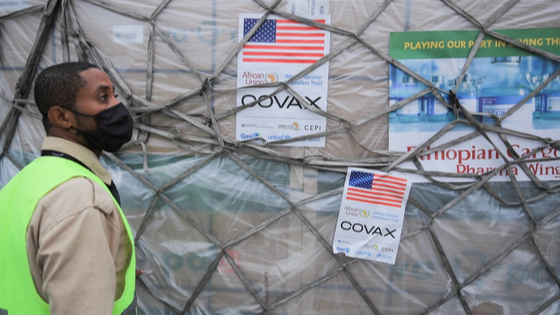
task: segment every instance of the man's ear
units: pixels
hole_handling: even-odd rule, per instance
[[[71,127],[72,125],[71,121],[69,119],[69,111],[67,111],[61,107],[58,106],[54,106],[49,109],[48,113],[48,118],[51,123],[55,126],[66,129]]]

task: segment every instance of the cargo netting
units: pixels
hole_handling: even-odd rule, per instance
[[[496,32],[500,29],[543,28],[559,27],[560,3],[556,1],[484,0],[338,0],[324,1],[332,20],[329,26],[289,10],[291,6],[315,2],[290,0],[104,1],[92,0],[0,1],[0,188],[39,154],[45,134],[31,91],[37,72],[59,62],[83,60],[97,64],[107,72],[135,120],[134,139],[116,154],[103,153],[102,159],[120,190],[123,208],[135,233],[138,266],[146,272],[137,279],[138,314],[560,314],[560,184],[540,180],[526,165],[528,158],[542,152],[549,152],[542,161],[559,160],[552,152],[560,148],[557,133],[544,138],[503,127],[500,123],[560,76],[560,67],[493,124],[486,124],[455,101],[446,103],[455,118],[424,143],[407,152],[388,151],[389,113],[427,94],[449,94],[389,55],[389,33],[393,32],[435,30],[477,30],[479,34],[452,90],[462,83],[483,39],[487,35],[559,64],[560,57]],[[348,166],[423,175],[428,182],[412,184],[396,265],[388,265],[332,253],[333,236]],[[258,84],[253,87],[276,88],[275,92],[244,106],[236,106],[237,56],[242,47],[271,14],[328,31],[331,35],[330,52],[287,81]],[[327,131],[270,142],[263,139],[235,140],[235,114],[281,91],[288,91],[303,107],[327,119]],[[422,157],[481,135],[490,142],[489,133],[497,134],[509,152],[492,143],[504,164],[481,174],[426,171],[422,165]],[[329,95],[327,112],[314,106],[290,84],[329,62]],[[389,107],[389,63],[425,85],[425,89]],[[476,132],[433,147],[433,143],[459,123],[472,125]],[[539,141],[542,145],[525,155],[514,154],[510,136]],[[240,13],[258,13],[262,16],[246,36],[237,36]],[[293,147],[290,143],[326,136],[325,148]],[[515,166],[529,177],[529,181],[518,181],[511,167]],[[490,181],[497,173],[509,173],[509,181]],[[418,167],[414,170],[398,167],[409,160]],[[445,177],[463,179],[455,182],[445,181]]]

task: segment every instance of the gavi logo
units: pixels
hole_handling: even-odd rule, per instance
[[[252,139],[255,138],[260,137],[262,136],[258,133],[249,134],[241,133],[241,135],[240,136],[242,140]]]

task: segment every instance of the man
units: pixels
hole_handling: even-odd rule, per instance
[[[125,106],[117,100],[112,83],[106,73],[96,66],[88,63],[76,62],[60,64],[47,68],[38,75],[34,89],[35,101],[43,117],[43,122],[47,135],[42,147],[42,155],[19,172],[0,192],[0,314],[17,315],[41,314],[74,315],[135,314],[135,256],[131,231],[119,205],[119,196],[109,173],[98,160],[103,150],[113,152],[130,140],[133,128],[133,120]]]

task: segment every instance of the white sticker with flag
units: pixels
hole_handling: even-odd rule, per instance
[[[237,91],[237,106],[250,106],[236,113],[236,139],[243,141],[265,141],[272,144],[292,146],[325,147],[325,137],[320,137],[285,143],[279,141],[326,132],[326,118],[307,108],[312,107],[327,112],[329,71],[329,62],[324,63],[306,75],[298,75],[330,52],[330,31],[270,14],[263,22],[261,14],[244,14],[239,15],[239,40],[243,39],[255,26],[260,25],[238,54]],[[256,85],[280,82],[286,82],[300,97],[294,95],[287,90],[277,91],[279,87],[251,87]],[[302,16],[321,24],[330,25],[330,16],[326,15]]]
[[[377,171],[349,167],[345,183],[343,197],[340,208],[333,243],[333,253],[343,253],[347,256],[391,264],[395,264],[404,218],[404,213],[411,185],[410,181],[400,175],[397,176]]]

